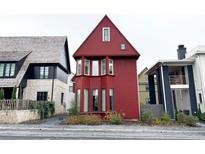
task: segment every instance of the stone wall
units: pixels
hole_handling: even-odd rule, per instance
[[[22,122],[29,121],[33,120],[40,119],[40,117],[37,110],[0,110],[0,123],[13,124],[21,123]]]
[[[141,105],[141,110],[142,114],[144,112],[152,112],[153,113],[153,117],[156,118],[157,118],[161,117],[163,112],[164,112],[164,106],[161,104],[143,104],[145,105]]]
[[[41,79],[43,80],[38,79],[36,80],[27,80],[27,87],[24,89],[23,94],[23,99],[27,100],[37,100],[37,92],[41,92],[43,91],[48,92],[48,101],[51,101],[52,85],[52,80],[50,79]],[[53,99],[53,100],[55,103],[55,114],[61,114],[66,112],[66,106],[65,106],[68,99],[67,95],[69,91],[68,88],[69,88],[67,84],[57,79],[55,79],[54,82]],[[61,102],[61,93],[64,93],[64,97],[63,104]]]

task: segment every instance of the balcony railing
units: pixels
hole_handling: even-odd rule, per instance
[[[186,80],[185,75],[169,75],[170,83],[171,84],[186,84]]]

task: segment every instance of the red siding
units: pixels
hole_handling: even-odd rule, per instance
[[[74,90],[76,93],[77,89],[81,89],[81,98],[80,111],[83,112],[84,106],[84,89],[88,89],[89,93],[89,112],[92,112],[92,89],[98,89],[98,112],[102,112],[101,91],[102,89],[106,89],[106,111],[110,111],[109,104],[109,89],[114,89],[114,111],[124,113],[125,118],[134,119],[138,119],[139,117],[138,99],[137,74],[136,60],[138,59],[139,55],[137,52],[127,40],[119,31],[106,15],[99,24],[89,36],[75,53],[74,58],[82,58],[82,71],[84,68],[84,61],[85,57],[91,60],[90,70],[90,74],[92,74],[92,59],[102,59],[106,58],[106,75],[102,76],[85,76],[83,75],[74,77],[75,86]],[[102,42],[102,27],[110,27],[111,35],[111,42]],[[108,75],[108,64],[109,58],[113,59],[114,63],[114,75]],[[126,46],[126,50],[121,52],[120,48],[120,44],[125,42]],[[99,64],[99,74],[101,73],[100,68],[101,68]]]

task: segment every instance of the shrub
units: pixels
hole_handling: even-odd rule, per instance
[[[4,91],[2,87],[0,90],[0,100],[4,99]]]
[[[161,123],[161,119],[157,118],[153,121],[154,126],[155,125],[160,125]]]
[[[78,118],[78,116],[69,116],[64,122],[65,124],[76,125],[76,124],[80,124]]]
[[[111,125],[112,124],[116,124],[117,125],[122,124],[123,120],[123,116],[119,113],[115,112],[106,112],[104,119],[109,121]]]
[[[77,124],[92,125],[99,125],[101,122],[101,118],[99,116],[95,115],[78,115],[76,116],[70,116],[65,120],[65,124],[70,124],[72,125]]]
[[[50,102],[44,101],[46,102],[38,102],[37,106],[38,112],[40,116],[41,120],[42,119],[48,118],[48,117],[53,115],[55,112],[55,103],[54,102]]]
[[[152,112],[148,111],[150,112],[146,111],[148,112],[142,112],[141,115],[141,121],[143,122],[147,122],[151,123],[153,120],[153,116]]]
[[[205,112],[203,113],[201,113],[199,119],[203,121],[205,121]]]
[[[185,123],[185,122],[187,115],[186,116],[183,112],[179,112],[178,114],[177,112],[176,118],[177,122],[181,124],[184,123]]]
[[[72,101],[71,103],[71,107],[72,108],[68,109],[68,112],[70,116],[79,115],[79,112],[77,108],[77,103],[74,101]]]
[[[171,120],[170,116],[165,112],[164,112],[161,117],[161,120],[163,124],[170,124]]]
[[[185,123],[186,125],[191,126],[196,126],[196,124],[199,120],[197,116],[186,116]]]

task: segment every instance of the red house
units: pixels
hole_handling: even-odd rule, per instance
[[[126,119],[139,119],[139,110],[137,78],[137,68],[136,61],[139,56],[139,54],[107,16],[105,16],[77,50],[73,56],[75,58],[77,66],[76,67],[76,74],[73,79],[74,83],[74,91],[76,95],[76,99],[78,110],[79,108],[80,113],[96,113],[103,114],[107,111],[114,111],[122,113]]]

